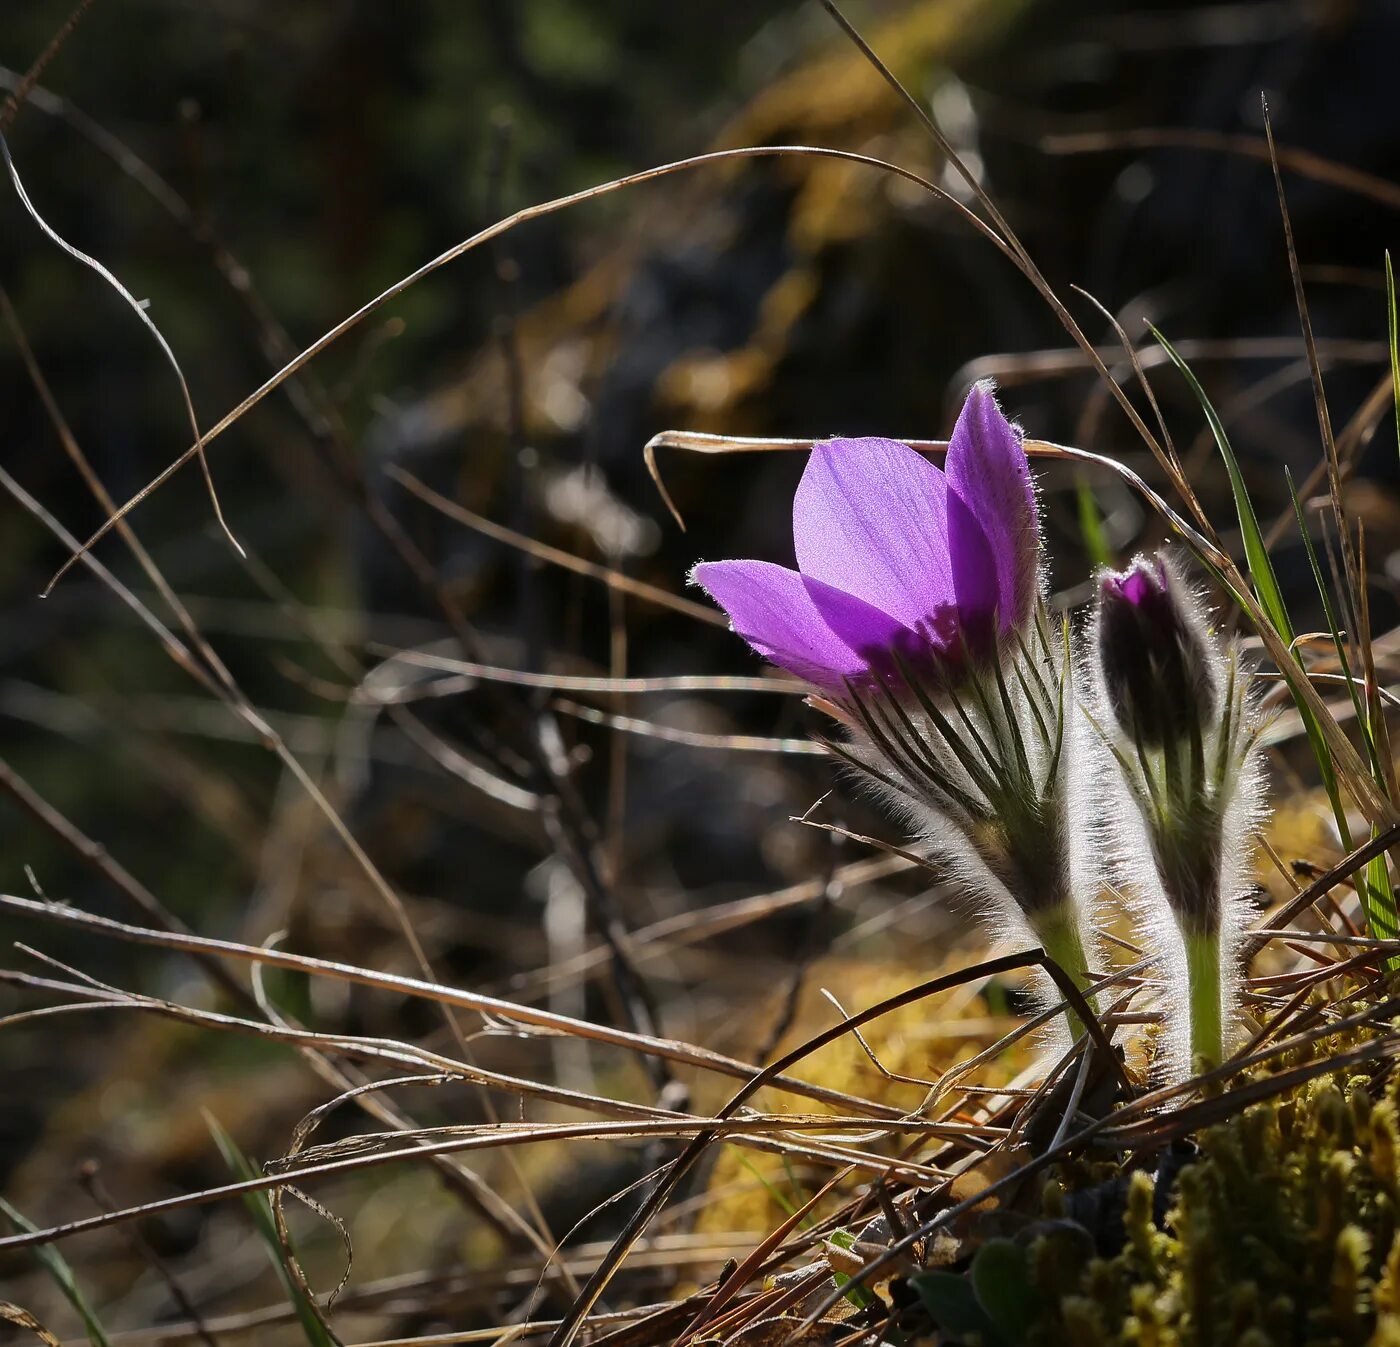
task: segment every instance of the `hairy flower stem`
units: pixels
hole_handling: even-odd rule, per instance
[[[1217,932],[1183,932],[1187,962],[1190,1032],[1190,1045],[1194,1071],[1207,1071],[1219,1066],[1223,1059],[1223,1030],[1220,938]]]
[[[1094,997],[1089,991],[1090,982],[1084,948],[1075,914],[1067,904],[1030,917],[1029,922],[1047,956],[1060,967],[1083,993],[1090,1007],[1096,1014],[1098,1008]],[[1074,1007],[1066,1004],[1065,1015],[1072,1038],[1077,1040],[1088,1030]]]

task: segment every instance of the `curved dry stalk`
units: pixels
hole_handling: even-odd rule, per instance
[[[713,1139],[772,1134],[774,1119],[745,1117],[534,1125],[483,1124],[471,1135],[445,1141],[331,1160],[200,1190],[0,1238],[0,1250],[36,1247],[126,1222],[327,1177],[374,1168],[400,1160],[477,1151],[529,1143],[576,1140],[629,1141],[660,1137],[709,1137]],[[801,1148],[801,1154],[916,1184],[947,1180],[948,1176],[931,1167],[833,1145]],[[829,1117],[792,1120],[786,1115],[773,1115],[783,1128],[796,1131],[830,1128]],[[920,1131],[919,1124],[909,1124],[909,1131]]]
[[[757,1066],[674,1039],[665,1039],[593,1023],[495,997],[455,989],[398,974],[381,973],[351,965],[268,948],[142,928],[56,904],[0,894],[0,909],[87,929],[130,942],[194,953],[201,952],[334,978],[475,1012],[517,1028],[528,1026],[552,1033],[567,1034],[748,1081],[761,1072]],[[899,1117],[900,1110],[776,1073],[763,1083],[826,1103],[867,1111],[874,1118]]]
[[[61,250],[95,273],[115,291],[153,337],[176,377],[184,407],[194,437],[193,452],[199,463],[217,524],[237,554],[245,555],[244,550],[226,520],[205,451],[205,439],[200,429],[189,386],[180,363],[166,338],[149,314],[145,305],[136,299],[109,268],[95,258],[72,245],[50,225],[30,199],[13,159],[6,137],[0,132],[0,154],[22,206],[44,235]]]
[[[806,880],[779,890],[677,913],[632,932],[640,960],[666,957],[679,950],[807,904],[820,896],[827,886],[825,880]],[[509,978],[509,989],[517,995],[549,991],[605,966],[609,956],[605,945],[598,944],[565,961]],[[831,878],[846,891],[907,871],[912,864],[904,858],[887,856],[852,862],[836,868]]]
[[[15,85],[0,105],[0,135],[4,135],[9,129],[24,102],[46,68],[57,55],[78,25],[94,0],[79,0],[76,5],[56,31],[45,48]]]
[[[1357,195],[1363,196],[1393,209],[1400,209],[1400,184],[1338,162],[1311,151],[1288,146],[1272,147],[1265,137],[1192,128],[1137,128],[1120,130],[1049,134],[1038,139],[1039,148],[1051,155],[1093,154],[1128,149],[1189,149],[1255,159],[1267,163],[1274,157],[1280,166],[1297,175]]]
[[[810,451],[819,439],[807,437],[748,437],[682,430],[664,430],[654,435],[643,447],[643,457],[651,479],[673,519],[684,532],[686,525],[660,474],[656,453],[660,448],[673,449],[704,455]],[[1230,558],[1187,521],[1133,469],[1111,458],[1092,451],[1040,439],[1026,438],[1023,442],[1028,457],[1085,463],[1113,471],[1143,496],[1163,518],[1207,563],[1219,567],[1230,565]],[[913,438],[899,440],[917,451],[928,454],[946,454],[950,442],[945,439]]]
[[[600,725],[634,735],[663,742],[707,750],[766,753],[790,756],[826,756],[826,750],[818,743],[809,739],[777,738],[750,735],[713,733],[687,730],[643,719],[603,711],[561,698],[551,703],[556,710],[590,724]]]
[[[459,676],[468,688],[474,679],[561,692],[592,692],[615,697],[670,692],[737,692],[806,693],[806,685],[790,679],[766,675],[665,675],[649,677],[589,676],[530,671],[464,660],[423,650],[395,648],[371,641],[366,648],[372,653],[386,658],[381,670],[399,663]],[[393,694],[390,688],[364,693],[366,699],[378,701]]]
[[[385,468],[386,475],[438,512],[494,540],[517,549],[535,558],[599,581],[617,591],[716,626],[727,626],[726,619],[712,608],[633,578],[615,568],[599,564],[528,537],[472,511],[429,487],[411,472],[392,464]]]
[[[525,223],[616,191],[701,167],[752,159],[788,157],[827,158],[864,166],[899,177],[923,189],[954,210],[1001,251],[1009,251],[1001,237],[954,196],[910,170],[869,155],[823,147],[787,145],[739,147],[700,154],[644,170],[518,210],[439,254],[371,299],[313,342],[204,433],[200,444],[207,446],[260,401],[355,326],[426,276],[475,249]],[[198,443],[189,447],[107,519],[87,540],[74,546],[43,592],[47,595],[70,568],[131,511],[200,452]]]

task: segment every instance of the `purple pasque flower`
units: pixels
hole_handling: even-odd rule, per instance
[[[1068,626],[1044,613],[1037,503],[1021,434],[1000,412],[991,383],[974,385],[958,417],[942,469],[903,444],[883,439],[834,440],[814,445],[794,500],[793,526],[797,570],[750,559],[700,564],[692,577],[727,611],[734,630],[762,655],[826,693],[814,701],[850,732],[845,741],[825,740],[828,749],[899,810],[997,935],[1026,931],[1091,999],[1091,954],[1095,949],[1087,899],[1095,892],[1091,864],[1081,864],[1083,829],[1070,815],[1078,725]],[[1084,1029],[1074,1011],[1065,1018],[1077,1036]],[[1057,995],[1047,977],[1045,998]]]
[[[876,438],[830,440],[814,446],[793,503],[793,528],[798,570],[752,559],[697,564],[691,577],[725,609],[735,630],[763,657],[827,691],[896,677],[899,664],[951,681],[971,663],[985,662],[1027,626],[1040,590],[1040,542],[1035,494],[1020,431],[1001,414],[990,381],[974,385],[959,416],[942,470],[902,443]]]

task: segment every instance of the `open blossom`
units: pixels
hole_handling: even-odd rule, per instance
[[[758,653],[816,686],[818,704],[846,728],[850,738],[827,746],[903,815],[995,935],[1028,933],[1083,990],[1089,990],[1094,939],[1087,917],[1095,880],[1082,860],[1071,777],[1078,737],[1068,631],[1045,612],[1036,498],[1021,435],[999,410],[990,383],[975,385],[959,415],[942,470],[903,444],[881,439],[834,440],[814,446],[793,505],[797,570],[751,559],[701,564],[693,576],[728,612],[733,627]],[[1048,979],[1042,987],[1047,1002],[1059,999]],[[1084,1027],[1072,1011],[1066,1021],[1076,1034]]]
[[[985,662],[1029,622],[1039,591],[1039,538],[1035,495],[1020,432],[1001,414],[990,383],[979,383],[969,394],[953,433],[943,470],[899,442],[875,438],[831,440],[814,446],[793,504],[793,530],[798,570],[756,560],[723,561],[696,565],[692,577],[726,610],[734,628],[759,654],[821,688],[832,690],[894,676],[897,664],[951,680],[971,665]]]

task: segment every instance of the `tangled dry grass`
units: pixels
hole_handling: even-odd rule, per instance
[[[12,768],[0,763],[0,788],[123,901],[122,920],[67,906],[61,894],[0,895],[0,911],[40,933],[68,930],[91,960],[80,968],[26,944],[0,979],[24,999],[0,1024],[8,1035],[61,1025],[77,1041],[91,1015],[159,1022],[170,1035],[138,1040],[155,1060],[139,1091],[79,1105],[123,1127],[162,1096],[188,1128],[177,1152],[222,1151],[231,1180],[116,1202],[106,1174],[85,1175],[96,1212],[35,1226],[15,1207],[0,1252],[17,1277],[5,1314],[18,1331],[56,1341],[27,1306],[56,1286],[92,1342],[350,1341],[365,1347],[518,1340],[597,1344],[898,1342],[948,1331],[918,1286],[930,1269],[965,1269],[990,1238],[1034,1227],[1053,1183],[1081,1163],[1165,1176],[1202,1134],[1265,1101],[1301,1099],[1318,1079],[1364,1077],[1366,1097],[1383,1095],[1399,1045],[1390,975],[1399,952],[1387,858],[1400,841],[1400,807],[1386,725],[1394,633],[1371,632],[1366,548],[1341,489],[1360,451],[1394,404],[1400,374],[1387,367],[1356,417],[1333,432],[1297,258],[1291,258],[1322,446],[1315,475],[1298,486],[1298,523],[1321,534],[1330,631],[1295,631],[1268,558],[1271,529],[1256,517],[1221,422],[1201,399],[1234,491],[1228,518],[1202,499],[1161,415],[1148,369],[1186,367],[1192,349],[1136,344],[1108,313],[1122,347],[1093,343],[939,127],[829,2],[872,78],[883,75],[937,151],[938,179],[863,152],[802,145],[718,150],[516,212],[437,256],[301,350],[244,289],[278,369],[127,503],[111,498],[63,418],[8,298],[0,312],[61,443],[107,521],[83,541],[2,469],[0,485],[67,553],[53,584],[83,570],[135,618],[231,733],[277,759],[287,798],[273,871],[317,834],[335,839],[338,871],[379,906],[346,938],[330,912],[259,944],[199,934]],[[543,215],[662,176],[761,155],[893,175],[953,213],[1027,279],[1142,440],[1160,484],[1107,455],[1040,441],[1026,447],[1040,465],[1071,464],[1130,490],[1212,575],[1275,684],[1273,748],[1306,742],[1316,753],[1316,784],[1296,792],[1300,812],[1332,805],[1341,844],[1272,831],[1244,993],[1251,1031],[1222,1067],[1169,1088],[1152,1085],[1160,984],[1127,933],[1093,983],[1100,1015],[1039,949],[987,956],[934,896],[940,880],[914,852],[811,813],[796,821],[861,854],[778,890],[676,909],[630,927],[619,903],[605,802],[581,798],[571,721],[603,727],[610,753],[627,741],[800,758],[822,751],[776,716],[773,734],[737,733],[720,720],[667,724],[636,713],[632,699],[660,692],[791,694],[780,678],[626,676],[628,604],[712,625],[717,615],[680,592],[629,573],[620,557],[564,550],[469,509],[401,465],[391,479],[444,520],[609,593],[616,668],[583,671],[539,648],[512,661],[477,631],[462,595],[369,482],[313,365],[316,356],[431,272]],[[345,817],[339,783],[300,746],[296,721],[260,710],[192,605],[138,538],[135,508],[190,460],[201,460],[216,514],[218,476],[205,451],[262,399],[293,390],[343,486],[433,612],[434,642],[365,650],[340,634],[231,537],[250,585],[332,672],[294,674],[362,729],[379,718],[476,798],[488,828],[528,815],[581,919],[570,938],[540,947],[525,918],[478,936],[542,950],[533,969],[486,993],[446,972],[440,912],[400,891]],[[901,893],[941,956],[878,971],[855,952],[784,947],[757,991],[720,942],[787,915],[838,903],[870,933],[891,923],[889,890]],[[638,447],[677,523],[661,471],[679,455],[785,454],[811,443],[677,430]],[[1090,1031],[1055,1061],[1036,1052],[1036,1030],[1062,1010],[1016,1015],[1018,989],[1035,967],[1047,970]],[[97,975],[118,945],[141,945],[184,960],[198,975],[154,996]],[[310,1078],[320,1093],[277,1153],[245,1160],[232,1137],[285,1087],[299,1101]],[[256,1273],[231,1231],[252,1222],[283,1293],[252,1308],[208,1309]],[[468,691],[476,699],[470,748],[444,735],[424,707]],[[171,1229],[205,1206],[230,1212],[188,1258],[161,1251]],[[127,1311],[175,1303],[179,1319],[111,1333],[85,1286]],[[1338,180],[1339,171],[1272,146],[1248,144],[1274,164],[1285,223],[1284,169]],[[199,1065],[233,1039],[252,1042],[251,1068],[229,1081]],[[15,119],[71,23],[8,100],[0,130]],[[127,582],[98,555],[109,532],[128,550],[140,581]],[[661,1011],[655,970],[705,989]],[[319,934],[338,948],[390,949],[381,961],[308,953]],[[519,387],[522,357],[509,329],[501,343],[506,387]],[[364,1278],[351,1271],[412,1261],[418,1268]],[[573,992],[601,982],[595,1004]]]

